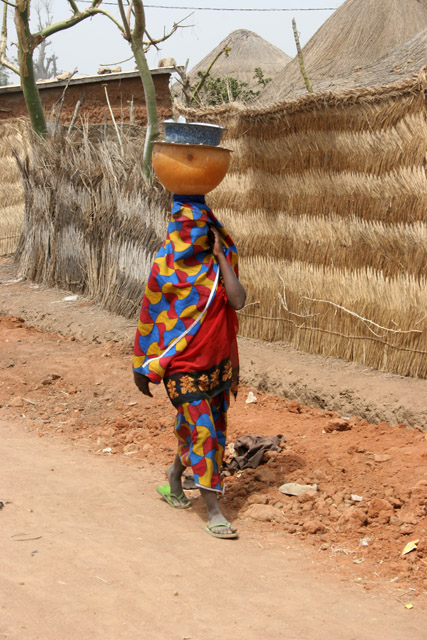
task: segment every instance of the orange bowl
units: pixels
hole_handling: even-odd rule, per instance
[[[153,147],[152,160],[153,168],[159,180],[166,189],[174,194],[187,195],[203,195],[213,190],[222,180],[227,172],[230,162],[231,151],[222,147],[205,145],[198,145],[162,142],[155,142]]]

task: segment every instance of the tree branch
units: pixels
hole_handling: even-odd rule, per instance
[[[51,114],[54,118],[56,114],[56,108],[59,104],[59,110],[54,129],[54,134],[55,134],[59,125],[61,115],[66,93],[73,75],[77,74],[77,68],[72,73],[68,79],[61,96],[53,105],[51,109]]]
[[[4,59],[1,55],[0,58],[0,63],[1,63],[3,67],[7,68],[18,75],[19,77],[20,73],[19,67],[18,67],[5,58]]]
[[[76,104],[73,116],[68,129],[67,134],[68,135],[70,134],[74,126],[77,119],[77,116],[80,108],[83,104],[84,99],[83,88],[81,88],[81,96],[79,100]]]
[[[158,39],[153,39],[145,28],[145,33],[148,38],[149,42],[144,42],[144,52],[147,52],[150,47],[153,46],[157,49],[157,45],[167,40],[176,32],[178,28],[188,28],[194,25],[182,25],[181,23],[188,19],[194,13],[190,13],[190,14],[179,21],[174,23],[173,26],[169,32]]]
[[[129,21],[129,19],[125,12],[122,0],[118,0],[118,4],[120,13],[122,19],[124,31],[124,36],[127,41],[130,42],[132,37],[131,32]]]
[[[97,14],[103,14],[115,23],[118,28],[123,32],[124,28],[116,18],[108,12],[100,8],[92,6],[75,14],[66,20],[49,25],[34,35],[35,44],[34,48],[46,38],[55,33],[65,30],[86,19]],[[99,0],[98,0],[98,4],[100,4]]]
[[[9,69],[15,73],[19,75],[19,67],[14,64],[8,60],[6,56],[7,36],[7,3],[4,3],[2,22],[0,41],[0,63],[5,67]]]
[[[135,18],[135,26],[132,33],[132,39],[135,41],[142,41],[146,26],[145,15],[144,9],[142,1],[138,0],[134,5],[133,10]]]
[[[107,103],[116,133],[120,146],[122,153],[123,151],[123,146],[119,131],[117,125],[112,108],[110,102],[108,94],[107,85],[105,84],[104,83],[104,87],[106,98]]]
[[[210,64],[206,72],[202,76],[192,95],[191,100],[194,102],[196,99],[197,95],[200,91],[207,78],[208,77],[213,66],[224,52],[227,58],[229,51],[231,51],[231,47],[229,46],[230,42],[223,47],[223,48],[214,58]]]
[[[298,56],[300,67],[301,73],[303,77],[306,88],[308,92],[313,92],[310,82],[306,73],[303,58],[302,50],[300,45],[299,36],[297,29],[295,18],[293,18],[292,23],[294,35]]]
[[[127,14],[127,21],[130,25],[132,12],[133,6],[133,0],[128,0],[129,2],[129,4]]]
[[[74,0],[67,0],[72,9],[75,14],[79,13],[79,10]]]
[[[191,89],[190,84],[190,80],[188,76],[187,71],[189,59],[187,59],[185,67],[181,66],[174,66],[173,68],[178,75],[177,82],[181,85],[181,89],[184,96],[186,106],[188,107],[191,106],[192,102],[190,91]]]
[[[299,330],[325,333],[327,334],[345,338],[348,340],[357,340],[377,342],[397,351],[402,351],[427,355],[427,351],[425,350],[414,349],[395,345],[379,338],[367,335],[350,335],[331,330],[304,324],[300,325],[296,324],[293,320],[282,317],[276,317],[253,314],[246,314],[239,310],[237,312],[240,317],[244,317],[269,320],[282,322],[290,324],[294,326]]]
[[[383,338],[386,334],[382,335],[382,336],[375,333],[375,331],[368,325],[371,325],[379,329],[390,333],[399,334],[411,334],[416,333],[421,335],[422,331],[413,329],[408,330],[394,329],[382,326],[367,318],[361,316],[355,312],[346,308],[343,306],[328,300],[318,299],[312,298],[305,296],[301,296],[301,298],[312,302],[317,302],[331,305],[332,306],[345,312],[362,321],[362,322],[376,337]]]

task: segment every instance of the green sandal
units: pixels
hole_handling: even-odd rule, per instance
[[[178,496],[172,493],[171,492],[169,484],[165,484],[157,487],[156,491],[158,492],[162,499],[168,503],[172,508],[179,509],[185,509],[191,507],[192,505],[191,501],[187,498],[183,492]]]
[[[231,531],[231,524],[228,522],[225,523],[224,522],[216,524],[207,525],[202,528],[214,537],[218,538],[229,539],[234,539],[238,537],[238,531]],[[214,531],[215,528],[219,528],[224,527],[224,531],[225,532],[221,533]]]

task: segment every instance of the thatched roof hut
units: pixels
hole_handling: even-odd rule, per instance
[[[398,45],[382,58],[367,66],[357,69],[343,77],[337,78],[332,81],[326,81],[324,85],[319,85],[319,90],[332,89],[334,85],[340,88],[360,87],[386,84],[410,77],[416,75],[427,62],[427,25],[423,30],[417,33],[402,44]]]
[[[369,82],[362,69],[371,66],[394,50],[404,56],[404,49],[400,53],[398,47],[408,41],[427,26],[427,0],[350,0],[346,0],[319,29],[303,48],[304,67],[314,91],[351,86],[379,84],[393,79],[381,74],[381,66],[371,75]],[[294,58],[283,71],[278,74],[260,95],[259,102],[265,104],[307,93],[300,69],[298,59]],[[419,70],[426,60],[425,55],[415,71]],[[396,63],[400,64],[399,60],[395,58]]]
[[[261,67],[265,78],[273,77],[290,62],[291,58],[279,48],[273,45],[254,32],[244,29],[240,29],[232,32],[224,39],[206,56],[188,72],[192,84],[198,80],[198,72],[205,72],[216,56],[225,46],[229,46],[231,50],[226,57],[225,53],[217,60],[212,68],[211,75],[215,77],[233,77],[239,81],[248,83],[250,89],[257,86],[254,77],[255,68]]]

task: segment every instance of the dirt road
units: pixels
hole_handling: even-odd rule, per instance
[[[385,599],[335,577],[325,576],[289,535],[270,548],[269,537],[254,531],[236,541],[215,540],[205,534],[198,509],[182,512],[173,511],[156,498],[155,487],[163,474],[152,464],[135,465],[116,458],[100,458],[70,446],[59,437],[39,438],[17,422],[0,423],[0,484],[3,500],[9,501],[0,513],[1,565],[0,586],[1,596],[0,637],[24,640],[130,639],[163,640],[235,639],[258,640],[262,637],[291,640],[380,640],[424,639],[427,620],[426,612],[406,609],[394,599]]]
[[[0,637],[24,640],[110,640],[257,639],[316,640],[425,639],[427,624],[427,487],[426,382],[402,379],[327,360],[320,364],[283,350],[247,341],[240,342],[245,383],[230,411],[229,443],[246,434],[284,435],[283,447],[258,468],[227,477],[223,511],[240,529],[238,541],[214,540],[202,530],[205,514],[197,491],[188,491],[194,507],[186,512],[173,511],[154,492],[174,454],[173,413],[162,387],[155,387],[153,400],[139,395],[130,375],[130,356],[134,324],[106,313],[82,299],[64,301],[67,292],[36,287],[28,282],[10,282],[5,277],[0,287],[0,499],[5,505],[0,511]],[[275,371],[283,383],[292,379],[285,354],[294,359],[299,389],[308,395],[318,391],[316,407],[275,393]],[[277,491],[283,482],[317,483],[318,491],[297,499]],[[383,420],[389,397],[389,415],[406,414],[419,428]],[[364,412],[379,419],[368,423],[350,399],[370,397]],[[403,547],[417,539],[416,549],[402,556]],[[252,386],[265,369],[272,377]],[[257,403],[245,403],[250,390],[257,396]]]

